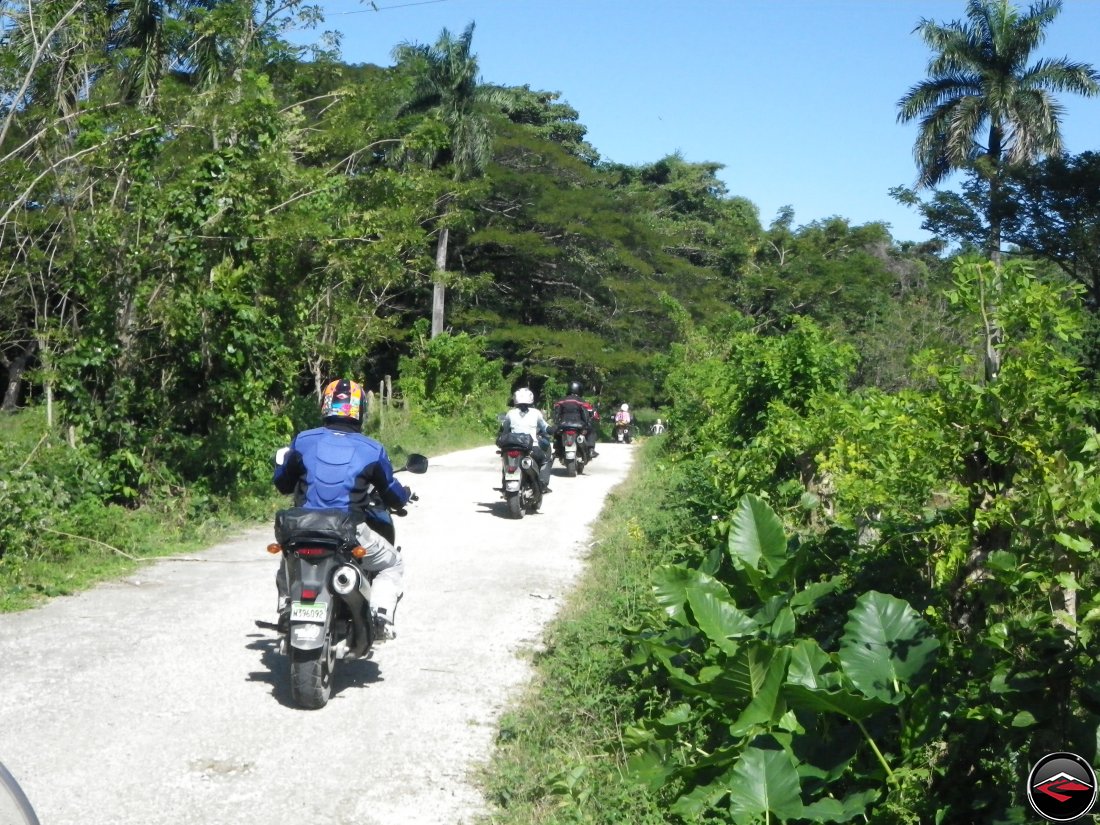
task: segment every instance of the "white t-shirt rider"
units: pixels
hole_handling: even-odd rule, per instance
[[[511,432],[516,433],[524,433],[529,434],[537,446],[540,436],[547,433],[548,425],[541,411],[532,407],[523,410],[519,406],[509,410],[506,416]]]

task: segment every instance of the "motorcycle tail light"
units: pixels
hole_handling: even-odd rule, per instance
[[[266,546],[267,552],[274,554],[278,554],[282,552],[282,548],[280,544],[276,543],[272,543]]]
[[[522,454],[520,450],[509,450],[507,453],[508,457],[513,458],[518,458]]]
[[[314,557],[323,556],[328,552],[325,548],[311,547],[298,548],[298,555],[303,556]]]
[[[303,600],[315,600],[317,596],[317,591],[310,589],[303,589],[301,594]]]

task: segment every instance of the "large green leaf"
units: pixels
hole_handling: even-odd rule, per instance
[[[687,597],[696,624],[702,632],[724,651],[731,654],[736,651],[736,645],[729,640],[757,634],[760,629],[759,624],[735,605],[719,582],[706,574],[698,573],[696,581],[686,589]]]
[[[687,588],[694,580],[694,571],[680,565],[663,565],[655,569],[652,574],[653,584],[653,591],[657,602],[673,620],[683,622],[686,616],[683,606],[687,599]]]
[[[787,679],[789,683],[802,685],[813,690],[830,690],[839,686],[840,678],[832,659],[813,639],[805,638],[797,641],[791,648],[791,656]]]
[[[754,644],[744,648],[731,664],[730,672],[747,702],[730,727],[730,733],[734,736],[741,736],[749,733],[755,725],[766,725],[777,720],[785,709],[779,700],[781,687],[786,676],[789,651],[786,647],[778,650],[761,644]]]
[[[804,685],[787,683],[783,686],[782,696],[790,707],[813,711],[817,713],[824,712],[836,713],[858,722],[889,705],[878,699],[843,690],[822,690],[809,688]]]
[[[725,776],[714,782],[694,788],[692,791],[679,797],[671,807],[670,812],[688,822],[696,820],[709,810],[715,808],[728,792],[725,782]]]
[[[835,576],[830,579],[809,584],[791,598],[789,604],[792,610],[798,615],[815,609],[820,600],[841,588],[846,583],[841,576]]]
[[[781,820],[799,818],[803,812],[800,784],[794,761],[789,753],[783,750],[766,750],[750,746],[727,777],[730,799],[730,812],[735,823],[752,823],[763,817],[768,818],[774,815]]]
[[[817,823],[845,823],[865,815],[867,807],[878,797],[880,792],[876,790],[869,790],[851,794],[842,801],[834,798],[825,798],[817,801],[805,807],[802,815],[804,819]]]
[[[741,500],[731,525],[729,535],[729,552],[736,568],[758,570],[762,559],[767,572],[772,575],[779,571],[787,559],[787,539],[781,520],[765,501],[747,493]]]
[[[905,601],[886,594],[872,591],[862,595],[849,613],[839,655],[843,671],[864,695],[892,703],[899,703],[904,695],[903,688],[908,682],[918,680],[932,666],[939,643],[930,627]]]

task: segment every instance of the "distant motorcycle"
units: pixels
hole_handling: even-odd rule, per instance
[[[557,425],[554,434],[554,456],[565,468],[565,472],[571,478],[584,471],[585,465],[592,460],[592,444],[585,432],[585,425],[569,421]]]
[[[279,651],[289,657],[291,697],[295,704],[308,709],[322,708],[330,698],[333,672],[339,660],[367,657],[376,638],[370,606],[371,586],[369,576],[357,563],[366,553],[356,535],[357,519],[344,509],[309,509],[296,507],[277,511],[274,525],[276,542],[268,546],[269,553],[284,555],[290,604],[289,623],[283,626],[257,620],[257,626],[277,630],[280,635]],[[416,474],[427,471],[428,459],[421,455],[411,455],[403,469]],[[392,523],[372,523],[371,527],[392,543],[395,537]],[[397,515],[406,515],[406,510],[389,511]]]
[[[614,437],[616,442],[630,444],[633,438],[633,434],[631,424],[619,422],[614,425]]]
[[[531,453],[534,445],[533,439],[528,433],[501,433],[497,440],[498,451],[502,459],[502,481],[500,490],[507,503],[509,513],[513,518],[522,519],[525,514],[532,514],[538,511],[542,504],[543,497],[538,465]]]

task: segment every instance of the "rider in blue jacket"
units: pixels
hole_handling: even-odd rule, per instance
[[[376,621],[385,638],[395,638],[394,621],[396,606],[403,593],[403,560],[394,546],[394,528],[387,508],[399,509],[407,504],[411,491],[395,479],[392,466],[384,446],[361,433],[365,402],[362,386],[352,381],[340,378],[326,386],[322,399],[322,426],[299,433],[288,447],[281,448],[276,455],[273,483],[280,492],[294,495],[295,506],[313,509],[341,509],[350,511],[360,522],[357,532],[359,543],[368,551],[360,562],[363,569],[373,574],[371,599]],[[280,611],[287,611],[285,571],[281,568],[277,580],[281,599]],[[371,502],[372,492],[378,496],[385,508]]]

